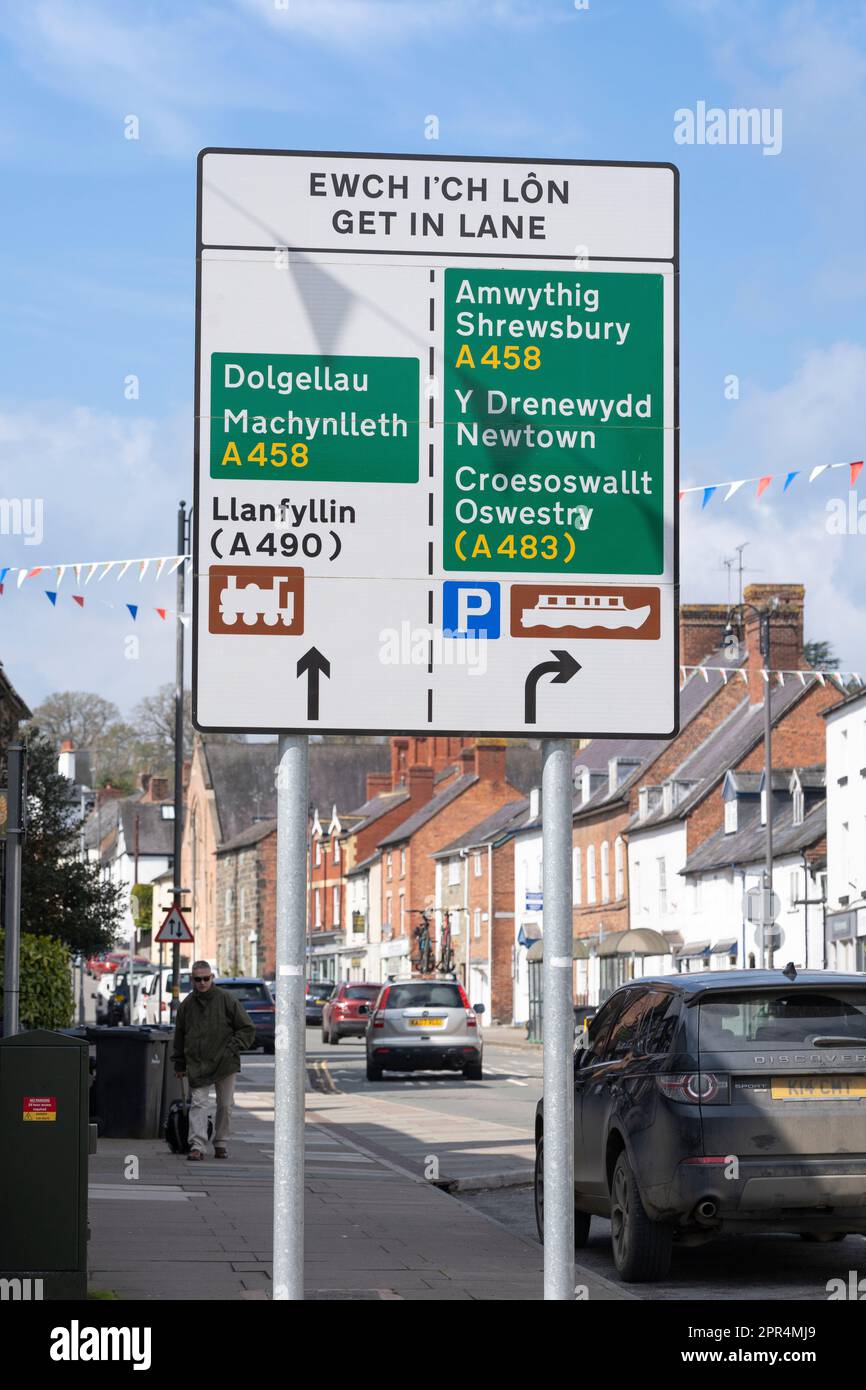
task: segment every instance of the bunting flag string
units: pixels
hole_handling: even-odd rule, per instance
[[[769,684],[771,677],[776,676],[776,684],[784,686],[786,676],[797,677],[804,687],[808,677],[812,677],[820,686],[825,686],[828,680],[836,684],[840,690],[845,690],[851,683],[860,686],[865,683],[857,671],[823,671],[812,668],[790,669],[760,668],[759,673],[764,683]],[[743,667],[726,667],[701,664],[701,665],[680,665],[681,678],[683,683],[695,672],[700,673],[704,680],[708,681],[708,673],[713,672],[721,675],[725,685],[730,678],[740,677],[744,684],[748,684],[748,671]]]
[[[785,495],[803,470],[793,469],[779,474],[764,474],[723,482],[691,486],[679,489],[679,501],[691,494],[701,493],[701,511],[705,509],[719,489],[726,489],[723,501],[727,502],[742,488],[748,484],[755,484],[755,495],[757,499],[762,498],[772,484],[778,480],[784,479],[781,491]],[[812,482],[829,470],[840,469],[849,469],[849,488],[854,489],[864,465],[864,460],[816,465],[808,473],[808,483]]]
[[[89,584],[96,575],[98,584],[116,569],[116,580],[121,580],[133,565],[138,565],[140,580],[148,572],[151,565],[155,566],[152,577],[159,580],[164,574],[174,575],[181,564],[191,560],[190,555],[165,555],[129,559],[71,562],[38,566],[12,566],[0,567],[0,586],[4,583],[7,575],[16,575],[16,584],[19,589],[26,581],[46,572],[53,571],[59,588],[65,574],[69,569],[74,573],[76,584],[80,586],[82,581],[82,572],[85,572],[84,585]]]

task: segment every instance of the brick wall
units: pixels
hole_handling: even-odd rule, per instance
[[[839,700],[838,690],[814,684],[774,727],[772,733],[772,760],[774,768],[823,764],[825,760],[825,723],[820,712]],[[689,854],[724,824],[724,805],[721,794],[722,782],[722,778],[712,791],[687,818],[687,847]],[[734,766],[737,771],[762,772],[764,767],[764,744],[761,738],[754,748]]]

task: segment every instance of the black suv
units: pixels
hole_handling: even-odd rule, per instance
[[[574,1061],[574,1160],[575,1246],[586,1244],[592,1214],[611,1218],[614,1261],[623,1280],[640,1283],[665,1277],[674,1240],[694,1245],[721,1233],[786,1231],[814,1240],[842,1239],[848,1233],[866,1233],[866,977],[817,971],[798,973],[791,966],[784,971],[729,971],[642,979],[619,988],[601,1007],[589,1027],[589,1047],[576,1046]],[[543,1100],[536,1112],[536,1217],[543,1238]]]

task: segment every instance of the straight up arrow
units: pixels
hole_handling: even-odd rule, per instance
[[[307,673],[307,719],[311,721],[319,719],[319,686],[320,674],[330,679],[330,663],[314,646],[309,649],[297,663],[297,675],[299,679],[303,674]]]

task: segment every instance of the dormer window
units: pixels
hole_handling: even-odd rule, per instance
[[[738,804],[736,799],[731,799],[725,803],[725,813],[724,828],[726,834],[736,832],[738,828]]]
[[[793,799],[792,821],[793,825],[798,826],[803,824],[805,809],[805,800],[802,786],[798,785],[794,788],[793,795]]]

